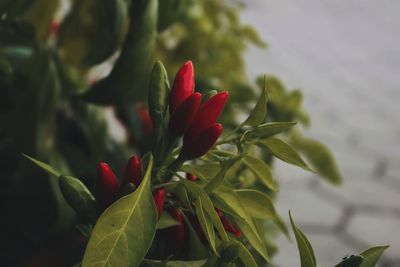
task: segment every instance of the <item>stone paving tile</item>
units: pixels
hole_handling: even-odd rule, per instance
[[[400,241],[399,237],[400,229],[400,216],[390,216],[386,215],[377,216],[372,213],[356,213],[350,222],[347,231],[358,237],[365,242],[370,245],[383,245],[390,244],[390,247],[387,251],[386,256],[398,259],[400,262]],[[397,228],[396,232],[392,231]]]
[[[247,54],[247,68],[250,78],[265,72],[278,75],[289,88],[301,88],[305,95],[305,109],[311,114],[312,126],[306,133],[329,146],[336,157],[345,181],[343,187],[335,188],[319,180],[313,175],[280,163],[274,169],[282,187],[277,204],[283,215],[290,209],[314,245],[320,266],[331,266],[336,262],[332,255],[357,252],[369,245],[391,244],[392,248],[385,257],[382,267],[400,266],[399,228],[400,188],[400,106],[398,102],[400,98],[400,49],[398,45],[400,38],[400,1],[394,0],[376,1],[372,0],[326,1],[300,0],[296,1],[247,0],[248,9],[243,13],[243,20],[255,26],[270,45],[268,51],[250,48]],[[278,239],[282,251],[276,258],[277,266],[287,267],[299,266],[295,245],[291,246],[284,240]],[[316,226],[321,220],[325,223],[324,215],[331,219],[340,217],[337,225],[330,229]],[[324,209],[333,210],[334,216],[325,213]]]

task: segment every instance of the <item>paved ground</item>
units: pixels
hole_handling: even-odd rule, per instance
[[[342,188],[333,188],[312,175],[284,164],[277,164],[277,174],[282,182],[281,194],[277,205],[283,216],[290,208],[299,225],[309,237],[315,248],[319,266],[332,266],[347,254],[359,252],[369,246],[387,244],[391,245],[380,266],[400,266],[400,104],[400,22],[400,0],[365,0],[333,1],[299,0],[295,1],[249,0],[247,9],[243,14],[243,21],[255,25],[270,46],[266,52],[252,47],[247,54],[248,72],[251,77],[264,72],[279,75],[289,88],[302,88],[305,94],[305,107],[312,115],[312,127],[306,134],[322,141],[330,147],[336,156],[345,180]],[[275,258],[276,266],[287,267],[299,266],[296,247],[280,237],[281,253]]]

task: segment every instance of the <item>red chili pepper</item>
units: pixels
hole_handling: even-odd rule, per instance
[[[139,186],[142,180],[142,175],[141,162],[140,157],[135,155],[130,158],[127,163],[124,174],[124,179],[121,185],[121,187],[131,182],[137,187]]]
[[[168,211],[171,216],[177,221],[178,221],[178,225],[171,227],[172,235],[175,239],[170,243],[174,251],[179,251],[182,249],[185,242],[185,236],[186,238],[185,231],[184,219],[180,210],[176,208],[170,208]]]
[[[221,134],[223,130],[222,124],[216,123],[201,131],[196,137],[190,136],[186,138],[186,134],[183,143],[183,151],[184,155],[190,159],[198,158],[207,153],[209,150],[215,143]]]
[[[112,204],[115,201],[119,191],[119,187],[117,179],[114,173],[108,164],[103,162],[99,164],[97,169],[98,175],[96,186],[96,198],[100,205],[105,208]]]
[[[52,21],[50,25],[49,24],[48,33],[47,31],[48,36],[56,36],[58,34],[60,27],[60,22],[55,20],[56,21]]]
[[[158,188],[160,189],[156,189],[153,193],[153,197],[156,205],[157,210],[158,220],[161,216],[164,208],[165,195],[166,193],[164,188]]]
[[[186,173],[186,178],[189,180],[194,182],[198,180],[198,177],[190,173]]]
[[[182,103],[175,110],[171,115],[169,122],[169,132],[173,134],[174,136],[178,136],[182,135],[187,131],[191,124],[201,103],[201,93],[195,93],[190,96]]]
[[[229,232],[234,234],[236,237],[240,237],[241,235],[241,231],[237,228],[226,218],[224,216],[221,210],[217,208],[215,208],[216,211],[218,215],[225,230]]]
[[[169,109],[171,115],[186,99],[194,93],[194,72],[193,65],[191,61],[187,61],[178,71],[175,78],[171,92],[169,102]]]
[[[185,133],[183,143],[183,153],[185,153],[187,157],[192,159],[204,155],[215,143],[218,138],[221,134],[223,129],[222,125],[216,123],[226,103],[229,94],[225,91],[213,96],[200,106],[189,130]]]
[[[147,107],[141,103],[140,103],[136,106],[136,110],[142,126],[143,134],[146,136],[150,135],[153,131],[153,123],[151,119],[149,111]]]

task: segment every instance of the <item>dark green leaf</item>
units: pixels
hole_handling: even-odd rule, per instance
[[[48,173],[54,176],[55,176],[59,177],[61,174],[51,166],[45,163],[35,159],[25,154],[22,154],[24,157],[28,159],[36,165],[41,168]]]
[[[156,208],[150,188],[150,179],[153,161],[151,158],[145,175],[140,185],[136,191],[122,198],[110,206],[100,217],[95,226],[84,255],[82,266],[86,267],[97,266],[95,267],[108,266],[112,267],[127,266],[139,266],[151,245],[156,231],[157,217]]]
[[[307,238],[302,232],[300,229],[298,229],[294,223],[290,213],[289,211],[289,215],[293,231],[295,235],[296,240],[300,256],[301,263],[301,267],[316,267],[317,265],[316,259],[311,244]]]
[[[274,191],[278,191],[278,187],[276,183],[272,178],[272,174],[269,167],[265,162],[258,158],[248,155],[244,155],[243,160],[244,164],[259,178],[262,183],[270,189]]]
[[[180,224],[168,213],[167,212],[163,212],[157,224],[157,229],[162,229],[167,228],[172,226]]]
[[[360,266],[361,267],[375,267],[378,261],[383,253],[389,246],[376,246],[378,247],[373,247],[368,249],[360,254],[360,255],[364,257],[364,259]]]

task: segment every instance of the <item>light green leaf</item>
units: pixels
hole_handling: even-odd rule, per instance
[[[163,229],[173,226],[180,224],[167,212],[163,212],[157,224],[157,229]]]
[[[288,163],[302,168],[309,171],[312,171],[303,160],[296,150],[293,147],[281,140],[276,138],[269,138],[267,139],[259,142],[258,144],[263,146],[267,148],[274,156]]]
[[[217,175],[204,187],[204,190],[208,193],[212,192],[214,190],[223,182],[226,172],[238,161],[243,157],[241,156],[237,156],[239,157],[232,158],[228,160],[226,160],[220,163],[221,168]]]
[[[238,256],[243,265],[247,267],[256,267],[258,266],[253,257],[246,247],[241,243],[239,242],[240,243],[239,248],[239,252]]]
[[[193,174],[193,175],[206,179],[210,179],[213,177],[215,177],[220,170],[220,164],[216,163],[205,163],[203,164],[195,165],[187,164],[183,165],[180,169],[181,171]]]
[[[252,126],[256,126],[264,122],[265,118],[267,114],[267,93],[265,79],[264,77],[264,87],[263,87],[261,95],[252,112],[249,116],[242,124],[242,126],[247,125]]]
[[[51,166],[43,162],[33,158],[25,154],[22,154],[24,157],[28,159],[36,165],[41,168],[48,173],[54,176],[55,176],[59,177],[61,174]]]
[[[307,238],[301,231],[301,230],[297,228],[293,221],[292,217],[289,210],[289,215],[293,231],[295,235],[296,240],[300,256],[301,263],[301,267],[316,267],[317,265],[316,259],[312,248],[311,244]]]
[[[241,201],[248,212],[252,217],[262,219],[273,219],[281,230],[288,236],[288,230],[285,224],[282,219],[276,211],[272,199],[267,195],[259,191],[250,189],[242,189],[234,191],[239,195]]]
[[[364,257],[364,258],[360,266],[361,267],[375,267],[378,261],[383,253],[389,246],[376,246],[378,247],[373,247],[368,249],[360,254],[360,255]]]
[[[205,234],[210,245],[215,254],[218,254],[216,247],[215,238],[215,234],[212,222],[206,214],[204,214],[204,213],[200,196],[196,201],[195,213],[202,229]]]
[[[142,182],[136,191],[122,198],[110,206],[100,217],[95,226],[84,255],[82,267],[98,267],[105,266],[109,267],[132,266],[139,266],[151,245],[156,231],[157,217],[156,208],[150,188],[150,179],[153,161],[151,156],[144,178]]]
[[[336,163],[335,159],[327,147],[323,144],[315,140],[297,135],[294,135],[292,139],[291,143],[298,151],[304,155],[314,169],[324,178],[329,182],[335,185],[340,185],[342,182],[342,178]]]
[[[297,122],[274,122],[270,123],[262,124],[256,127],[250,132],[249,136],[255,138],[267,138],[285,131],[289,129],[294,126]]]
[[[262,183],[270,189],[274,191],[278,191],[278,187],[276,183],[272,178],[272,174],[268,165],[263,161],[258,158],[248,155],[243,156],[243,161],[246,166],[260,179]]]

